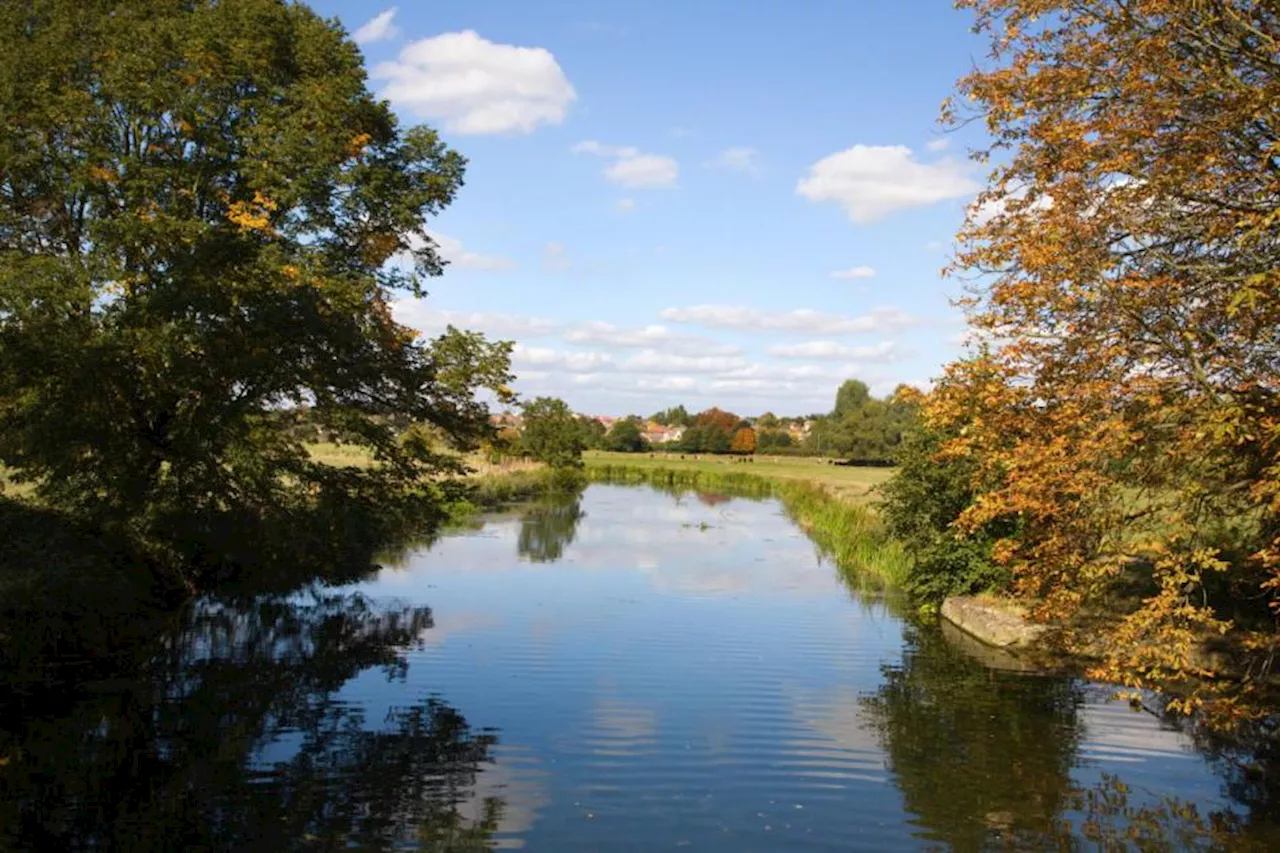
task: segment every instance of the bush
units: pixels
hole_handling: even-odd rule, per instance
[[[974,499],[973,478],[976,466],[971,460],[953,458],[941,459],[936,454],[946,435],[920,422],[907,433],[900,450],[899,466],[893,477],[881,487],[883,498],[879,508],[890,534],[901,542],[911,562],[904,587],[911,595],[926,603],[937,603],[946,597],[1002,588],[1009,584],[1009,574],[990,559],[993,541],[1015,531],[1012,521],[1004,521],[963,536],[952,525]]]

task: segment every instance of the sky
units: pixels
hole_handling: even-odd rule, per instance
[[[744,414],[810,414],[830,410],[840,381],[858,377],[880,396],[904,382],[925,388],[960,351],[965,326],[953,300],[962,294],[963,280],[941,277],[966,207],[981,189],[985,173],[967,154],[983,142],[979,126],[947,131],[937,123],[941,103],[986,48],[949,0],[814,0],[786,4],[770,0],[609,0],[445,0],[379,5],[349,0],[312,0],[320,14],[339,18],[364,52],[371,87],[408,124],[427,123],[469,160],[465,184],[454,203],[427,227],[449,266],[424,300],[403,299],[394,306],[400,321],[431,334],[451,324],[517,343],[513,363],[521,396],[558,395],[581,413],[643,415],[681,403],[693,411],[715,405]]]

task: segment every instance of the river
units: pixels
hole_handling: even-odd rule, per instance
[[[288,593],[206,596],[178,616],[138,676],[82,685],[63,700],[6,720],[0,746],[0,840],[17,849],[234,850],[373,849],[580,851],[678,849],[728,851],[1093,848],[1090,840],[1142,831],[1174,848],[1276,842],[1273,780],[1253,758],[1110,698],[1110,690],[1078,680],[1019,672],[917,618],[892,594],[845,583],[775,502],[594,484],[582,496],[540,504],[387,556],[379,572],[346,587],[309,584]],[[1200,831],[1213,812],[1239,835]]]

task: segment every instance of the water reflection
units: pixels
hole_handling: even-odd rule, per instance
[[[859,589],[824,561],[776,503],[597,486],[398,553],[398,567],[366,575],[358,586],[333,587],[339,573],[204,599],[152,634],[111,680],[83,678],[77,689],[0,695],[0,849],[373,849],[481,850],[504,845],[551,851],[691,848],[720,851],[828,849],[1236,849],[1265,840],[1277,808],[1275,734],[1260,727],[1251,742],[1221,740],[1106,702],[1080,681],[1029,675],[1024,667],[911,618],[901,600]]]
[[[521,517],[518,541],[518,554],[534,563],[554,562],[562,558],[565,550],[574,540],[579,523],[584,517],[579,496],[575,494],[553,496],[527,512]]]
[[[905,635],[906,648],[900,664],[882,666],[882,686],[863,700],[870,719],[878,731],[887,762],[924,837],[966,850],[979,849],[993,832],[1012,837],[1050,834],[1071,790],[1070,772],[1080,740],[1075,714],[1084,697],[1073,682],[1054,679],[1032,679],[985,669],[951,646],[934,630],[908,626]]]
[[[405,655],[433,625],[428,607],[379,605],[361,596],[313,588],[295,595],[228,602],[210,598],[191,607],[142,673],[123,681],[87,685],[80,694],[56,709],[13,702],[1,706],[0,841],[25,849],[331,849],[485,849],[504,812],[503,798],[492,793],[476,802],[476,779],[496,743],[495,733],[474,731],[460,712],[435,696],[401,702],[374,719],[362,704],[344,700],[341,687],[360,672],[377,669],[392,682],[405,676]]]
[[[1147,777],[1144,764],[1151,762],[1171,776],[1194,775],[1197,761],[1184,734],[1122,704],[1104,699],[1105,692],[1072,679],[1030,676],[1014,667],[992,668],[959,638],[952,639],[932,625],[906,625],[901,662],[882,666],[883,684],[860,700],[867,720],[876,730],[888,766],[918,829],[918,837],[956,849],[1078,849],[1087,842],[1108,850],[1265,849],[1276,840],[1275,827],[1267,822],[1275,803],[1260,796],[1267,777],[1258,750],[1241,750],[1255,774],[1241,791],[1240,783],[1249,773],[1226,773],[1232,808],[1199,808],[1190,800],[1156,794],[1170,780]],[[1127,784],[1119,768],[1134,767]],[[1116,768],[1095,774],[1096,767]]]

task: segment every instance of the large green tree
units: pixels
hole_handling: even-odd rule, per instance
[[[582,453],[585,448],[584,434],[574,413],[564,401],[557,398],[540,397],[523,405],[524,426],[521,439],[524,449],[534,458],[556,469],[572,469],[582,467]]]
[[[649,443],[644,435],[641,421],[634,417],[627,417],[616,421],[608,432],[604,442],[605,449],[620,452],[641,452],[649,449]]]
[[[428,342],[394,320],[390,305],[400,295],[423,295],[423,280],[443,269],[424,222],[450,202],[462,182],[464,160],[426,127],[405,128],[367,89],[361,54],[337,24],[285,0],[49,0],[0,4],[0,418],[0,461],[39,483],[47,501],[96,515],[145,520],[157,506],[201,512],[248,505],[270,507],[318,492],[382,494],[388,485],[459,467],[421,442],[398,442],[394,421],[428,422],[459,447],[469,447],[487,431],[487,411],[475,394],[483,386],[506,395],[509,347],[454,329]],[[380,464],[362,473],[315,465],[275,412],[302,403],[324,432],[370,447]]]

